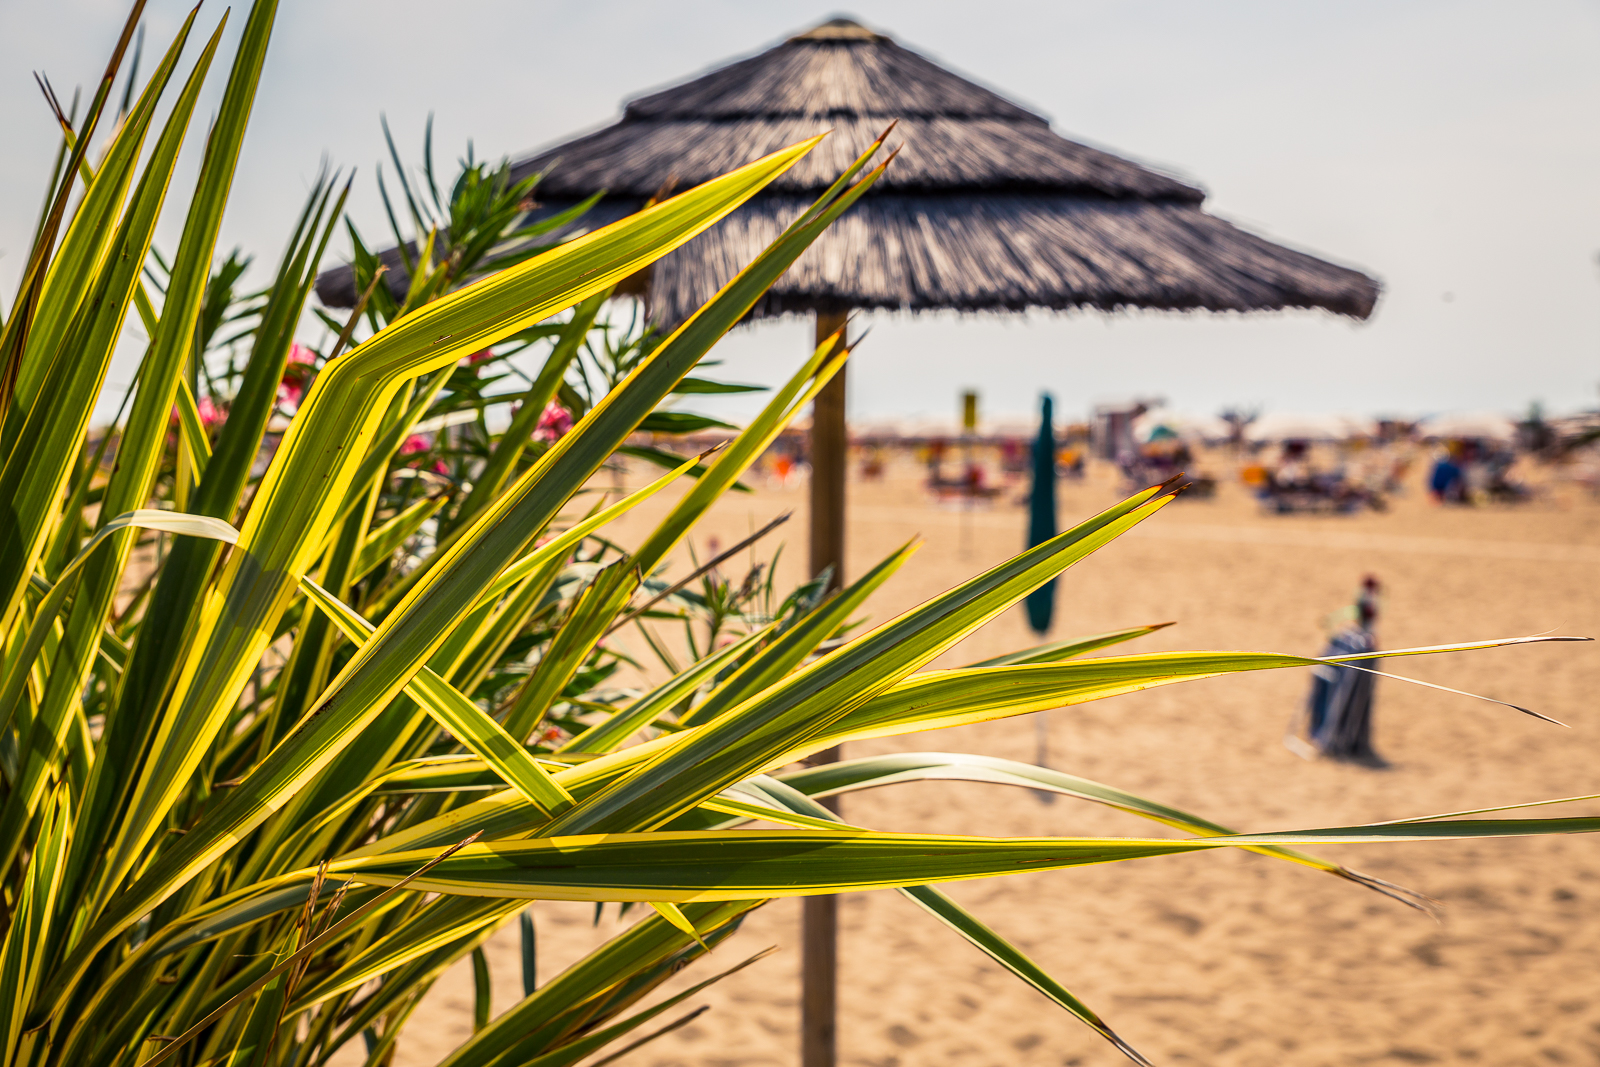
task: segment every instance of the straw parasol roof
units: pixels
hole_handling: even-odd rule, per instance
[[[755,317],[855,309],[995,311],[1144,308],[1243,311],[1318,308],[1361,319],[1371,314],[1380,286],[1362,273],[1274,243],[1203,211],[1204,192],[1175,177],[1057,135],[1045,118],[848,19],[834,19],[762,52],[670,88],[633,99],[613,125],[540,152],[514,167],[516,177],[542,171],[540,212],[561,210],[602,189],[608,193],[580,224],[589,229],[629,215],[666,184],[692,186],[828,128],[833,134],[806,158],[729,218],[655,264],[645,283],[653,316],[668,326],[685,319],[774,238],[893,120],[904,149],[875,188],[810,248],[753,311]],[[356,298],[348,268],[319,277],[318,294],[330,306],[349,306]],[[390,284],[402,292],[407,281],[397,253],[390,253]]]

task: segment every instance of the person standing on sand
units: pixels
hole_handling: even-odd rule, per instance
[[[1451,442],[1436,459],[1429,476],[1429,493],[1435,503],[1470,503],[1463,466],[1458,460],[1461,449],[1457,443]]]
[[[1308,705],[1307,739],[1317,752],[1327,758],[1377,767],[1388,765],[1372,748],[1371,735],[1375,675],[1349,666],[1327,664],[1316,667]],[[1322,657],[1356,655],[1376,651],[1374,629],[1378,608],[1379,583],[1375,576],[1367,575],[1363,581],[1361,593],[1353,607],[1353,619],[1334,632]],[[1361,667],[1375,670],[1378,660],[1368,659],[1359,661]]]

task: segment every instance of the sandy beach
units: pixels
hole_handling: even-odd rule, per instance
[[[1600,1061],[1600,996],[1589,986],[1600,951],[1600,836],[1326,848],[1320,854],[1436,897],[1446,905],[1443,924],[1346,882],[1259,856],[1221,851],[950,885],[949,892],[1022,947],[1156,1063],[1241,1067],[1397,1064],[1561,1065]],[[1349,601],[1367,571],[1384,581],[1383,648],[1540,633],[1600,634],[1600,505],[1567,487],[1523,507],[1435,508],[1414,486],[1385,515],[1266,517],[1218,458],[1222,484],[1214,501],[1182,500],[1062,576],[1056,627],[1058,637],[1175,619],[1178,624],[1118,650],[1245,649],[1314,654],[1322,644],[1321,618]],[[1281,739],[1310,682],[1305,671],[1274,671],[1178,685],[1048,713],[1051,764],[1251,831],[1342,825],[1595,792],[1600,645],[1560,643],[1390,662],[1395,672],[1526,705],[1571,724],[1567,730],[1489,703],[1380,679],[1375,744],[1393,766],[1381,771],[1296,758]],[[842,901],[840,1062],[851,1065],[1109,1065],[1126,1062],[1097,1037],[892,892],[853,894]],[[737,936],[666,988],[677,991],[772,945],[780,951],[693,998],[662,1022],[703,1003],[710,1012],[618,1061],[628,1067],[755,1067],[796,1063],[798,902],[781,900],[754,913]],[[890,466],[886,480],[852,486],[849,567],[854,575],[918,534],[927,544],[870,604],[879,622],[1022,548],[1025,513],[1006,498],[981,511],[932,504],[909,461]],[[1082,834],[1173,836],[1157,825],[1066,798],[1047,805],[1025,790],[945,783],[898,787],[845,799],[850,820],[881,829],[1002,835]],[[789,508],[779,586],[793,585],[804,555],[805,487],[802,482],[727,497],[693,535],[702,559],[712,538],[725,547]],[[471,976],[463,963],[436,985],[400,1039],[396,1067],[434,1064],[471,1031]],[[1032,760],[1034,721],[1022,719],[855,745],[850,754],[950,749]],[[618,928],[613,907],[597,928],[589,905],[535,903],[541,982]],[[1020,610],[1010,611],[934,664],[949,667],[1034,643]],[[489,943],[497,1014],[522,995],[515,925]],[[1108,468],[1061,488],[1062,524],[1093,514],[1117,499]],[[636,540],[671,503],[661,499],[623,520],[611,536]],[[1577,804],[1539,814],[1594,814],[1600,804]]]

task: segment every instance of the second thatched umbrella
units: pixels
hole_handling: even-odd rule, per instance
[[[752,316],[813,315],[819,341],[841,328],[850,309],[996,311],[1142,308],[1247,312],[1305,307],[1365,319],[1375,306],[1380,287],[1365,274],[1271,242],[1203,211],[1204,192],[1177,178],[1057,135],[1042,117],[849,19],[834,19],[760,53],[627,103],[620,122],[541,152],[517,165],[515,176],[546,172],[538,188],[545,213],[562,210],[601,190],[607,194],[582,220],[587,228],[630,214],[667,184],[692,185],[831,127],[821,146],[730,217],[664,258],[634,284],[659,322],[670,327],[687,317],[775,238],[893,120],[904,149],[872,192],[817,240],[753,310]],[[845,532],[846,386],[842,371],[817,398],[812,428],[811,573],[832,566],[834,582],[842,582]],[[833,901],[806,899],[803,1067],[833,1063]],[[347,269],[322,275],[317,290],[325,303],[349,307],[356,295]],[[388,254],[390,284],[403,292],[407,281],[397,252]]]

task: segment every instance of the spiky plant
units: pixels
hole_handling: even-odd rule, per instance
[[[454,1067],[572,1064],[658,1016],[688,993],[635,1011],[643,998],[771,897],[894,887],[1138,1060],[1088,1007],[930,883],[1218,848],[1247,848],[1406,898],[1406,893],[1294,850],[1315,843],[1596,830],[1596,819],[1407,823],[1251,836],[1069,774],[974,756],[923,753],[805,768],[805,757],[845,741],[978,722],[1221,673],[1312,665],[1302,656],[1200,652],[1077,660],[1149,628],[1062,642],[956,670],[921,669],[979,626],[1170,502],[1173,487],[1155,487],[863,634],[838,642],[845,623],[914,550],[908,544],[832,597],[814,583],[778,603],[770,586],[669,588],[663,569],[687,532],[844,363],[842,337],[823,343],[748,427],[702,468],[693,458],[624,498],[578,496],[794,259],[883,173],[873,148],[690,320],[665,337],[609,343],[591,331],[612,287],[733,211],[812,148],[807,140],[566,244],[511,261],[498,250],[525,237],[524,190],[477,166],[423,212],[405,296],[389,294],[363,246],[354,251],[367,302],[318,353],[294,347],[308,292],[344,203],[334,182],[319,182],[269,286],[240,303],[241,259],[213,266],[218,232],[275,14],[274,0],[253,4],[174,253],[156,264],[150,245],[221,26],[181,80],[177,62],[199,15],[192,14],[122,116],[107,107],[143,5],[136,5],[82,120],[60,115],[65,145],[38,234],[0,336],[0,779],[0,1063],[22,1067],[180,1063],[312,1067],[360,1037],[371,1065],[387,1063],[413,1009],[440,973],[540,898],[650,904],[653,912],[491,1021],[482,981],[477,1033],[444,1062]],[[816,797],[928,777],[1010,783],[1111,805],[1183,831],[1177,839],[1003,839],[882,833],[837,822]],[[638,619],[686,614],[715,628],[690,661],[644,692],[618,691],[604,635]],[[131,308],[148,336],[127,416],[97,438],[86,431]],[[507,429],[490,433],[486,372],[527,344],[544,357]],[[610,540],[606,525],[679,477],[695,482],[638,545]],[[561,395],[579,418],[567,433],[540,432],[542,413]],[[587,381],[571,367],[584,343],[599,360]]]

